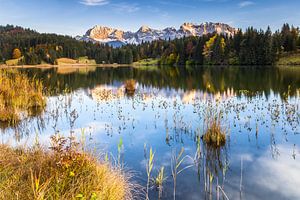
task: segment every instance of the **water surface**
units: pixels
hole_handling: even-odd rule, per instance
[[[176,193],[176,199],[215,199],[224,197],[220,188],[218,193],[215,187],[219,186],[230,199],[300,199],[300,192],[297,188],[300,184],[300,111],[300,68],[294,67],[175,67],[99,68],[94,67],[84,68],[23,69],[30,76],[35,76],[42,79],[46,87],[51,93],[47,99],[48,103],[46,110],[42,115],[23,121],[17,128],[2,128],[1,141],[14,145],[32,145],[37,141],[49,146],[49,137],[55,133],[69,136],[71,132],[79,138],[85,137],[87,145],[103,153],[110,152],[110,159],[120,163],[135,175],[133,180],[146,187],[146,164],[150,147],[155,151],[153,178],[157,175],[158,170],[161,166],[165,167],[167,179],[164,185],[162,199],[173,199],[173,180],[171,174],[171,157],[184,148],[184,155],[188,155],[181,167],[194,165],[178,175]],[[226,145],[220,148],[216,148],[205,145],[201,139],[207,128],[205,120],[209,111],[222,114],[222,127],[227,133]],[[137,89],[133,92],[126,91],[126,83],[130,80]],[[154,186],[150,192],[150,199],[158,199],[158,192]],[[118,154],[118,143],[123,142],[122,150]]]

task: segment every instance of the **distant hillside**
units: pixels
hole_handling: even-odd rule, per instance
[[[33,64],[45,62],[53,64],[57,58],[64,57],[72,58],[76,58],[80,56],[85,56],[87,47],[90,46],[86,43],[80,42],[73,38],[68,36],[64,36],[55,34],[42,34],[37,32],[33,30],[27,29],[17,26],[8,25],[6,26],[0,26],[0,60],[18,59],[24,55],[24,62],[27,64]],[[14,54],[15,50],[19,50],[19,55]]]

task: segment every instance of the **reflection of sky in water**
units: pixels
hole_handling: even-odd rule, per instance
[[[289,146],[279,145],[278,148],[281,155],[275,160],[271,158],[267,151],[255,160],[256,164],[249,169],[250,173],[252,173],[254,178],[250,180],[250,183],[257,185],[262,188],[262,189],[275,194],[279,191],[283,199],[300,199],[299,187],[300,183],[300,176],[299,172],[300,166],[299,157],[295,160],[291,157],[291,153],[295,150]],[[297,154],[299,154],[299,149],[297,149]]]
[[[11,130],[6,130],[2,137],[2,141],[12,144],[32,144],[37,134],[40,142],[47,145],[50,137],[57,129],[62,135],[68,135],[70,131],[70,114],[74,109],[78,115],[73,128],[76,135],[80,138],[83,129],[91,145],[103,151],[112,152],[116,157],[118,141],[122,138],[124,145],[124,159],[125,167],[135,173],[137,182],[145,185],[146,178],[144,152],[144,146],[151,147],[155,150],[155,168],[153,172],[155,175],[159,167],[164,165],[168,175],[170,175],[170,159],[172,152],[175,148],[179,151],[181,146],[185,148],[185,153],[193,157],[197,149],[195,138],[196,133],[203,134],[205,128],[203,121],[205,111],[209,107],[224,111],[223,125],[228,131],[228,142],[222,158],[228,157],[229,167],[224,184],[224,190],[230,199],[238,199],[241,195],[239,191],[241,158],[243,158],[243,199],[300,199],[300,193],[296,186],[300,186],[299,137],[299,97],[293,97],[285,103],[279,96],[272,93],[267,98],[263,95],[250,97],[237,97],[234,91],[230,89],[222,93],[211,94],[195,90],[189,91],[143,87],[137,83],[137,92],[133,98],[127,97],[124,93],[123,86],[101,85],[91,89],[81,89],[67,95],[49,98],[46,114],[39,119],[33,119],[28,123],[23,123],[21,130],[30,133],[26,136],[22,136],[17,143],[13,138],[16,134]],[[194,199],[205,198],[203,174],[198,180],[197,168],[193,167],[178,176],[177,199]],[[172,178],[169,176],[164,188],[164,197],[172,199]],[[150,194],[153,200],[157,198],[157,191]],[[55,115],[59,116],[55,123]],[[192,162],[187,160],[185,165]],[[223,184],[221,177],[219,184]]]

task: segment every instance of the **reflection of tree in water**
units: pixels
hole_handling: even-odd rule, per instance
[[[103,121],[103,116],[109,116],[110,122],[105,122],[105,131],[109,136],[116,135],[116,133],[123,134],[129,131],[134,133],[135,126],[139,126],[137,112],[152,111],[153,116],[146,123],[149,129],[153,125],[157,130],[157,124],[162,124],[165,128],[165,140],[168,145],[173,147],[179,143],[183,145],[188,144],[187,140],[194,140],[198,127],[191,126],[191,120],[193,115],[203,119],[204,113],[207,107],[214,107],[213,102],[218,101],[220,106],[232,115],[232,119],[231,124],[237,123],[245,134],[250,133],[254,119],[256,123],[256,127],[262,127],[258,124],[264,122],[267,125],[273,124],[281,124],[285,121],[291,121],[297,127],[299,123],[297,123],[297,117],[298,107],[288,102],[274,102],[267,99],[265,100],[270,103],[261,104],[264,98],[259,96],[257,99],[246,98],[235,100],[237,94],[231,90],[221,93],[216,89],[211,87],[205,91],[199,90],[169,90],[154,88],[148,86],[133,79],[126,79],[117,83],[113,81],[108,84],[91,86],[92,90],[84,90],[85,94],[95,100],[95,105],[86,105],[86,102],[78,101],[78,96],[83,95],[78,91],[70,92],[66,91],[61,95],[55,98],[55,102],[52,102],[53,107],[47,111],[46,121],[50,121],[55,133],[60,128],[55,126],[59,120],[66,117],[70,123],[70,129],[74,126],[71,116],[73,111],[72,104],[80,103],[80,106],[76,107],[78,114],[81,107],[92,109],[89,114],[94,115],[94,121]],[[218,196],[225,200],[221,190],[224,189],[225,178],[228,167],[228,153],[229,141],[227,141],[225,146],[217,146],[206,144],[202,141],[200,136],[197,135],[197,151],[196,162],[199,180],[204,189],[206,199],[212,199]],[[274,152],[276,152],[276,137],[272,133],[271,142]],[[214,78],[208,71],[206,82],[211,84]],[[245,123],[243,113],[254,114]],[[124,112],[127,103],[131,105],[130,112]],[[270,120],[266,122],[262,114],[270,116]],[[190,105],[192,108],[193,112],[186,112]],[[22,137],[20,134],[15,136],[19,141]],[[33,122],[28,121],[28,124],[22,127],[28,126]],[[135,98],[126,98],[132,94]],[[176,72],[172,72],[172,76],[176,76]],[[258,135],[259,130],[257,128],[256,135]],[[244,122],[246,126],[242,126]],[[19,133],[23,133],[20,129]],[[246,97],[250,96],[245,94]]]
[[[114,85],[132,79],[144,86],[151,87],[155,87],[159,89],[173,88],[174,89],[207,91],[213,94],[219,92],[224,92],[232,88],[235,92],[244,91],[248,91],[248,95],[260,93],[269,96],[271,91],[281,95],[287,94],[289,89],[289,95],[293,96],[298,93],[300,82],[300,69],[292,67],[286,68],[256,67],[258,68],[248,67],[228,67],[224,68],[218,67],[157,67],[156,70],[149,69],[129,68],[98,68],[82,73],[79,71],[74,70],[74,73],[61,74],[57,73],[57,69],[35,69],[27,70],[27,73],[32,76],[36,76],[43,79],[47,88],[51,88],[60,94],[67,86],[74,90],[81,88],[92,88],[97,85],[106,84]]]

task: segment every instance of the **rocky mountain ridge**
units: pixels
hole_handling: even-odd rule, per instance
[[[108,43],[117,45],[132,44],[140,44],[143,42],[151,42],[155,40],[173,40],[177,38],[187,37],[192,36],[200,36],[216,32],[214,33],[223,34],[229,36],[233,36],[237,30],[227,24],[221,23],[217,23],[208,22],[199,24],[187,23],[182,24],[179,29],[172,27],[168,27],[164,29],[160,30],[151,28],[147,26],[142,26],[137,32],[125,31],[113,28],[102,26],[97,25],[87,31],[85,35],[76,37],[79,40],[85,41],[89,41],[103,43]]]

